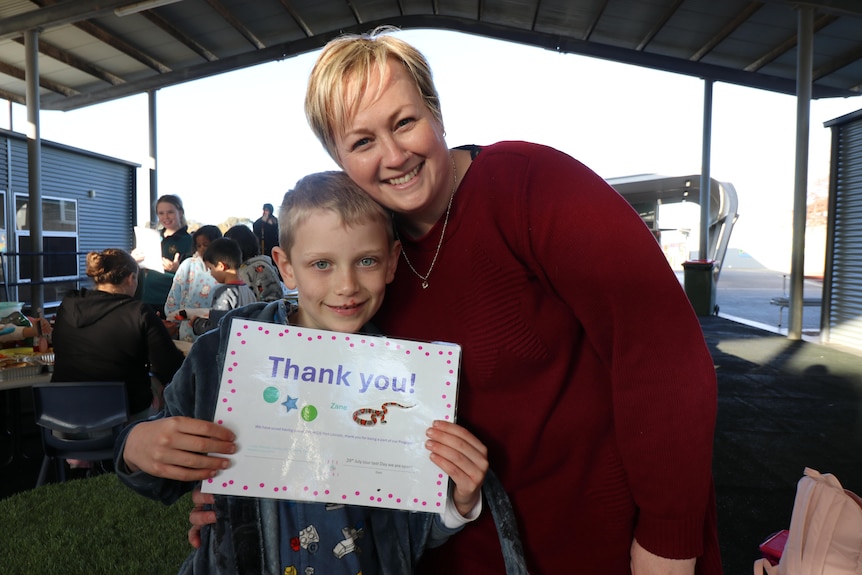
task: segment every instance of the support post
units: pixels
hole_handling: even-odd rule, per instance
[[[708,79],[704,81],[702,160],[699,197],[700,209],[699,260],[710,260],[709,253],[710,201],[711,195],[711,188],[710,184],[711,178],[710,170],[711,156],[711,140],[713,93],[713,81]]]
[[[789,321],[787,339],[800,340],[802,336],[805,236],[807,212],[807,189],[809,149],[810,103],[812,93],[813,31],[813,8],[801,5],[798,9],[798,20],[797,97],[795,175],[792,227]]]
[[[149,221],[155,224],[158,220],[156,210],[156,202],[158,198],[157,150],[157,123],[156,90],[148,90],[149,132],[149,182],[150,186],[149,191]]]
[[[25,88],[27,115],[28,185],[29,196],[28,207],[28,221],[30,236],[30,250],[34,255],[31,260],[31,315],[38,317],[44,316],[44,271],[41,178],[41,149],[38,44],[40,31],[32,29],[25,32],[25,70],[26,84]]]

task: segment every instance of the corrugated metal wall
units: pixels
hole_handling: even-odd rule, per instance
[[[826,123],[832,130],[832,159],[831,163],[828,236],[826,266],[824,277],[824,324],[821,331],[821,339],[826,342],[862,350],[862,115],[858,112]]]
[[[84,252],[112,247],[131,250],[134,240],[133,230],[136,200],[136,176],[137,164],[50,142],[42,141],[42,198],[58,198],[75,201],[77,205],[78,251]],[[29,195],[29,182],[26,138],[21,134],[0,130],[0,191],[6,191],[6,220],[4,224],[7,234],[8,251],[15,251],[14,233],[15,227],[14,194]],[[79,258],[79,276],[85,276],[85,256]]]

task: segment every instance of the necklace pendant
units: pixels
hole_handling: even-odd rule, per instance
[[[427,280],[423,280],[423,281],[421,285],[422,289],[426,289],[428,288],[429,284]]]

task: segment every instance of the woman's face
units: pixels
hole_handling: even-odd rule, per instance
[[[425,105],[418,89],[401,63],[390,61],[386,69],[382,90],[377,94],[375,89],[368,90],[362,97],[355,114],[336,138],[336,145],[340,161],[345,172],[374,199],[386,207],[406,217],[414,232],[422,233],[430,229],[446,208],[453,185],[453,168],[441,125]],[[379,85],[376,71],[367,83],[373,87]]]
[[[176,206],[169,202],[161,202],[156,205],[157,211],[157,215],[159,222],[165,230],[172,232],[179,230],[182,226],[181,221],[181,216],[180,212]]]

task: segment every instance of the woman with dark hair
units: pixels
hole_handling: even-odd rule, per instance
[[[269,302],[281,299],[285,294],[285,288],[269,255],[262,255],[255,235],[247,226],[239,224],[232,227],[225,232],[224,237],[232,239],[238,243],[242,251],[243,262],[238,271],[239,276],[253,291],[258,301]]]
[[[155,391],[160,395],[161,385],[169,383],[184,359],[182,354],[176,347],[162,322],[149,307],[133,298],[138,282],[138,265],[126,251],[111,248],[100,252],[90,252],[87,256],[87,275],[94,281],[94,288],[68,291],[59,307],[52,336],[55,353],[55,365],[52,381],[125,381],[132,421],[151,415],[154,395],[151,374],[160,384]]]

